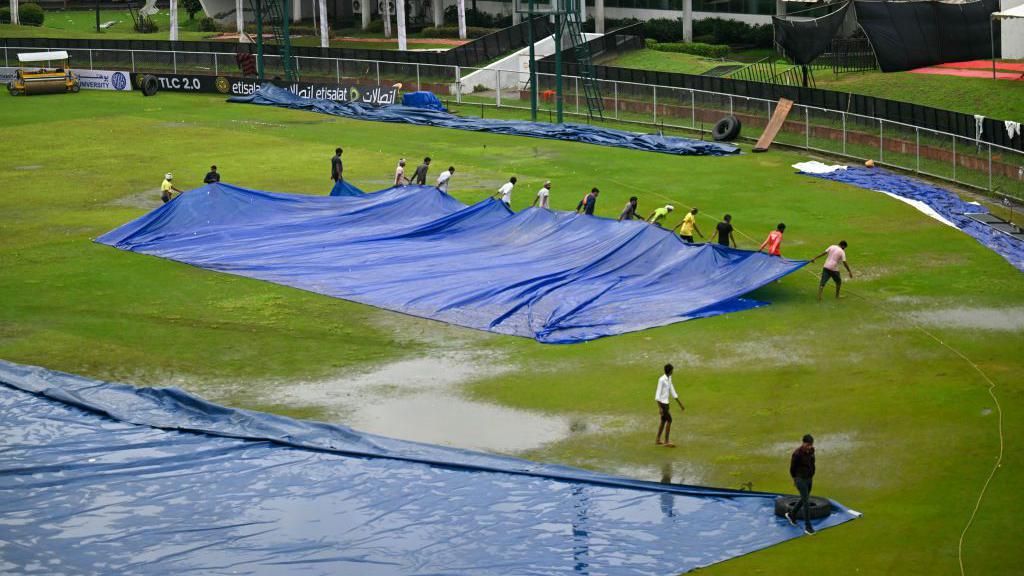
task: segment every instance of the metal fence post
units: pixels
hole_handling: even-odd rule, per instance
[[[176,51],[175,51],[173,52],[172,53],[172,59],[173,73],[177,74],[176,55]]]
[[[5,67],[9,66],[8,59],[8,51],[6,45],[4,47],[4,57]]]
[[[953,180],[957,182],[957,139],[956,135],[953,135]]]
[[[918,127],[915,127],[916,139],[916,169],[917,173],[920,173],[920,131]]]
[[[690,90],[691,96],[691,128],[696,128],[695,111],[695,93],[692,89]]]
[[[421,86],[420,73],[420,64],[416,62],[415,70],[416,68],[416,73],[417,91],[418,91],[422,90]]]
[[[657,87],[652,85],[653,99],[653,123],[657,125]]]
[[[990,142],[988,145],[988,190],[993,192],[993,185],[992,162],[992,145]]]
[[[846,155],[847,151],[847,138],[846,117],[846,113],[841,111],[842,125],[842,136],[843,154]]]
[[[455,76],[456,98],[456,102],[461,105],[462,99],[461,76],[461,66],[455,66]]]
[[[805,106],[805,149],[809,149],[809,136],[810,132],[809,123],[809,108]]]
[[[578,84],[579,77],[575,75],[574,80],[575,101],[576,113],[578,116],[580,112],[579,101],[579,82]]]
[[[733,97],[731,94],[729,97],[730,111],[730,115],[734,115],[734,104]]]
[[[501,70],[496,68],[496,107],[499,108],[501,107]]]
[[[301,57],[297,56],[293,58],[295,59],[296,75],[298,77],[300,73],[300,63]]]
[[[136,72],[135,59],[135,51],[131,49],[130,53],[131,57],[131,62],[132,72]]]
[[[879,149],[879,161],[884,163],[884,121],[881,119],[879,119],[880,130],[879,141],[880,148]]]
[[[618,97],[618,81],[613,82],[614,97],[615,115],[615,119],[618,119],[619,110]]]
[[[376,72],[376,83],[379,87],[380,83],[380,62],[376,60],[375,64]]]
[[[340,84],[340,59],[335,58],[336,66],[336,82],[339,86]]]
[[[94,69],[93,58],[93,53],[92,49],[88,49],[89,54],[90,70]]]
[[[217,53],[213,53],[214,68],[215,76],[219,75],[218,58],[217,59],[218,54]]]

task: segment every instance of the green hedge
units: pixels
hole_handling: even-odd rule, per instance
[[[693,35],[695,40],[710,44],[745,45],[752,45],[758,47],[769,48],[773,46],[773,28],[771,24],[752,25],[739,21],[717,18],[697,20],[693,21]],[[659,18],[649,20],[644,23],[644,34],[646,38],[655,40],[660,43],[673,43],[682,41],[683,35],[682,19]]]
[[[21,4],[19,10],[19,19],[21,25],[34,26],[42,26],[45,18],[45,14],[43,10],[38,4],[32,3],[28,3],[24,4]]]
[[[723,58],[727,56],[730,51],[730,47],[726,45],[716,44],[709,44],[696,42],[692,43],[660,43],[647,39],[647,47],[654,50],[665,52],[685,53],[710,58]]]
[[[2,7],[0,10],[0,24],[10,24],[10,17],[11,13],[9,7]]]
[[[218,30],[218,27],[216,22],[213,18],[209,17],[205,17],[198,21],[198,30],[201,32],[214,32]]]
[[[428,27],[423,29],[419,34],[422,38],[459,38],[459,34],[458,27],[445,26],[443,27]],[[487,28],[467,26],[467,38],[478,38],[493,33],[495,30]]]

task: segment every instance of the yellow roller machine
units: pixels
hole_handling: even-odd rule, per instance
[[[80,87],[78,77],[68,67],[68,55],[66,51],[53,51],[51,52],[21,53],[17,55],[22,67],[16,71],[16,78],[8,83],[8,89],[11,95],[78,92]],[[51,66],[57,63],[57,67]]]

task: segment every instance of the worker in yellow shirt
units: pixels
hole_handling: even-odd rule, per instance
[[[695,217],[698,212],[698,208],[692,208],[685,216],[679,228],[680,237],[685,241],[692,244],[694,242],[693,235],[695,231],[703,239],[704,237],[696,224]]]
[[[161,186],[161,198],[164,203],[169,202],[174,197],[173,192],[179,195],[183,192],[177,188],[172,184],[173,177],[173,173],[167,173]]]

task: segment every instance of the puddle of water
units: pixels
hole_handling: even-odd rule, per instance
[[[1024,330],[1024,307],[1012,308],[952,308],[912,313],[912,317],[919,322],[937,327],[950,328],[950,327],[967,329],[1016,332]]]
[[[37,170],[42,168],[44,166],[40,165],[25,165],[21,166],[17,166],[13,168],[16,170]]]
[[[108,204],[149,210],[156,208],[162,204],[160,196],[161,192],[159,187],[139,192],[113,200]]]
[[[495,355],[463,352],[439,352],[434,355],[391,363],[370,372],[313,382],[281,383],[259,387],[267,391],[258,397],[259,402],[298,407],[316,407],[323,415],[324,419],[370,433],[409,440],[491,452],[513,453],[533,449],[565,438],[578,426],[568,417],[529,412],[467,399],[459,395],[460,384],[512,370]]]
[[[658,465],[637,465],[617,466],[612,468],[609,473],[633,479],[671,484],[702,485],[706,474],[702,467],[690,462],[671,461]]]
[[[816,453],[821,453],[832,455],[847,453],[859,447],[862,442],[853,435],[846,433],[833,433],[831,434],[814,434],[814,444]],[[788,457],[800,444],[800,437],[789,440],[777,442],[756,450],[754,453],[767,456]]]

